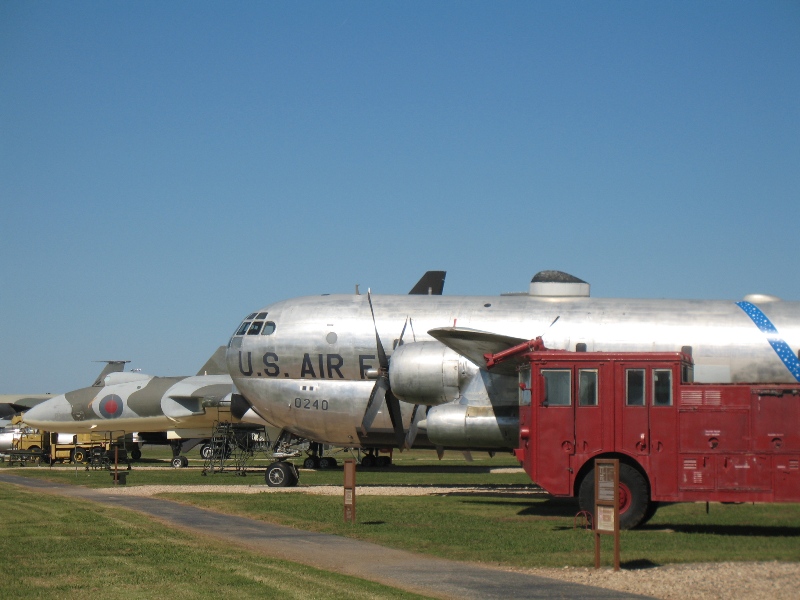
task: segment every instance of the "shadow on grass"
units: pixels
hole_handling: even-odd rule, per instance
[[[484,465],[478,466],[445,464],[439,465],[403,465],[395,464],[385,467],[373,467],[365,468],[359,464],[358,469],[364,472],[388,472],[396,474],[412,473],[419,474],[446,474],[459,473],[486,474],[491,472],[496,469],[517,468],[512,465]]]
[[[788,537],[800,537],[800,527],[780,526],[727,525],[719,524],[702,525],[692,524],[660,523],[656,524],[645,524],[634,531],[660,531],[669,530],[679,533],[730,536]]]
[[[517,513],[518,516],[528,516],[550,518],[562,517],[574,518],[579,510],[577,501],[573,499],[557,498],[552,498],[544,495],[542,499],[531,502],[528,498],[518,497],[506,497],[502,500],[464,500],[464,504],[497,505],[508,506],[511,504],[520,505],[520,509]]]

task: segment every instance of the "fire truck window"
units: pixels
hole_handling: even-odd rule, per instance
[[[598,374],[596,370],[579,370],[579,406],[597,406],[597,380]]]
[[[653,373],[654,380],[653,381],[653,406],[671,406],[673,402],[672,399],[671,370],[656,369]]]
[[[541,370],[545,380],[545,401],[548,406],[571,406],[571,370]]]
[[[627,369],[626,406],[645,406],[645,388],[644,384],[645,378],[645,369]]]
[[[247,333],[247,335],[258,335],[261,330],[263,323],[262,321],[254,321],[249,329]]]
[[[530,389],[531,381],[531,372],[530,368],[521,368],[519,374],[520,389],[519,402],[520,406],[529,406],[531,403],[531,393]]]

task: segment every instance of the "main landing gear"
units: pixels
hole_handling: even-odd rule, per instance
[[[311,470],[321,469],[323,470],[336,468],[339,464],[335,458],[328,456],[323,456],[323,445],[312,441],[309,446],[310,455],[303,461],[303,468]]]
[[[372,468],[377,467],[382,468],[391,466],[392,462],[391,454],[387,455],[378,455],[376,449],[371,448],[366,450],[366,454],[361,457],[360,464],[363,468]]]

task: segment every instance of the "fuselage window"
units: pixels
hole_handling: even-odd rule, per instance
[[[655,369],[653,372],[653,406],[671,406],[673,402],[672,397],[671,370],[665,369]]]
[[[579,370],[579,406],[597,406],[598,401],[597,390],[598,372],[595,370]]]
[[[626,406],[645,406],[645,388],[644,384],[645,378],[645,369],[628,369],[626,372]]]
[[[262,330],[261,331],[261,335],[270,335],[275,332],[276,327],[275,323],[270,321],[267,321],[264,325]]]
[[[262,328],[263,322],[261,321],[254,321],[250,327],[247,333],[247,335],[258,335],[260,332]]]
[[[240,336],[245,334],[249,327],[251,323],[250,321],[244,321],[240,326],[235,335]]]
[[[571,370],[541,370],[545,383],[545,401],[548,406],[571,406]]]

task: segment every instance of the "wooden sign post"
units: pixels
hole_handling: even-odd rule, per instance
[[[619,502],[619,459],[595,459],[595,505],[594,526],[595,548],[595,568],[600,569],[600,535],[614,535],[614,570],[619,572],[620,566]]]
[[[355,523],[356,519],[356,461],[353,459],[348,459],[344,461],[344,522]]]

